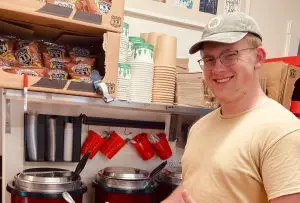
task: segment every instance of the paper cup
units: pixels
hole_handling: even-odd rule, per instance
[[[148,38],[147,42],[152,45],[153,45],[154,49],[155,50],[156,50],[157,38],[162,35],[166,35],[164,33],[156,32],[151,32],[148,34]]]
[[[160,66],[175,67],[175,72],[176,70],[176,61],[177,45],[177,41],[176,37],[165,35],[163,35],[158,37],[157,42],[155,49],[155,55],[154,62],[155,66]]]
[[[142,38],[146,41],[148,41],[148,39],[149,33],[141,33],[140,36]]]

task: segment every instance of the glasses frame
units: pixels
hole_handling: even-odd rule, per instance
[[[218,57],[216,57],[210,56],[202,58],[197,61],[198,62],[200,67],[202,70],[207,69],[213,69],[214,66],[215,66],[217,60],[219,59],[222,65],[223,65],[227,67],[233,65],[235,65],[238,61],[240,52],[247,50],[257,49],[257,47],[250,47],[248,48],[247,48],[236,50],[229,51],[221,53]],[[225,55],[229,53],[235,53],[237,57],[236,56],[236,60],[232,63],[228,64],[224,63],[224,57],[222,61],[222,57],[225,56],[227,56]],[[212,64],[214,64],[215,65],[211,67],[212,68],[207,68],[204,61],[206,58],[210,58],[213,59]],[[201,64],[202,63],[204,64]]]

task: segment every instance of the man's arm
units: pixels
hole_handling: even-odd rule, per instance
[[[181,203],[181,201],[182,199],[184,203],[196,203],[193,199],[183,187],[181,184],[180,186],[178,186],[168,198],[161,202],[162,203]]]
[[[182,196],[183,186],[181,185],[177,187],[168,198],[161,202],[162,203],[181,203]]]
[[[268,195],[270,203],[300,203],[300,142],[300,130],[296,130],[282,138],[266,150],[262,157],[262,177],[265,189]]]
[[[270,203],[296,203],[300,202],[300,193],[296,193],[296,194],[287,195],[280,197],[270,200]]]

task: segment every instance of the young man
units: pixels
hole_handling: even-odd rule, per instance
[[[183,184],[168,198],[162,202],[212,203],[300,203],[300,122],[296,117],[278,103],[265,95],[259,84],[259,71],[266,56],[265,50],[261,47],[262,37],[257,24],[254,19],[242,13],[231,13],[213,18],[204,29],[202,40],[190,48],[190,54],[200,51],[201,56],[200,65],[203,70],[205,81],[220,103],[221,107],[198,121],[191,129],[182,162],[183,172]]]

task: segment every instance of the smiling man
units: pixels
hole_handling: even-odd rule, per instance
[[[259,71],[266,56],[265,51],[262,47],[262,37],[259,27],[253,18],[242,13],[229,13],[212,19],[205,28],[200,42],[191,47],[190,54],[200,51],[201,58],[199,62],[204,74],[205,81],[220,103],[221,107],[199,120],[191,129],[182,161],[184,183],[163,203],[170,202],[224,203],[300,203],[300,121],[292,114],[278,103],[265,95],[259,84]]]

